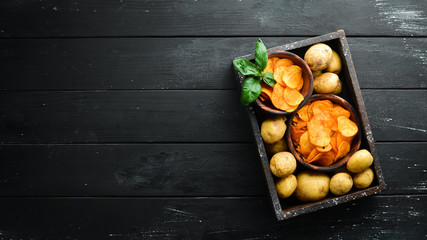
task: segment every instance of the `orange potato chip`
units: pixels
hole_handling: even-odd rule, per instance
[[[298,91],[294,89],[292,89],[288,87],[287,86],[284,90],[284,98],[288,105],[293,106],[297,106],[304,100],[304,96]]]
[[[345,141],[344,141],[338,146],[338,150],[335,160],[337,160],[345,156],[349,153],[350,149],[351,146],[349,142]]]
[[[297,86],[296,90],[300,91],[302,89],[304,82],[302,75],[301,78],[300,77],[299,82]]]
[[[288,104],[288,106],[285,110],[285,111],[290,112],[291,112],[295,111],[298,107],[298,105],[294,106],[289,106]]]
[[[274,57],[270,58],[272,59],[272,68],[274,71],[274,66],[277,62],[279,59],[278,57]]]
[[[330,122],[330,116],[327,112],[323,112],[313,116],[310,120],[307,125],[307,129],[309,132],[309,136],[310,140],[314,145],[322,147],[327,145],[330,143],[332,130],[331,131]]]
[[[306,131],[307,122],[302,120],[298,120],[300,121],[294,122],[293,126],[294,125],[296,129],[305,129]]]
[[[332,136],[331,137],[331,141],[330,143],[332,147],[332,150],[336,153],[338,152],[337,139],[337,132],[334,132]]]
[[[274,64],[273,66],[273,61],[272,59],[268,59],[266,68],[262,71],[265,72],[269,72],[273,73],[274,72],[273,70]]]
[[[275,107],[281,110],[285,110],[289,107],[284,98],[284,92],[285,88],[279,84],[275,84],[275,85],[273,88],[271,99],[272,102]]]
[[[322,112],[327,111],[333,107],[333,103],[328,100],[317,100],[319,101],[315,101],[311,104],[312,108],[313,115],[315,115]]]
[[[313,162],[319,165],[324,166],[328,166],[332,164],[333,163],[335,159],[335,154],[331,151],[327,151],[329,152],[322,152],[318,154],[315,158],[316,158]]]
[[[297,129],[292,125],[291,126],[291,137],[296,145],[300,145],[300,140],[301,136],[308,130]]]
[[[308,113],[307,111],[309,106],[308,105],[304,105],[297,113],[300,119],[307,122],[309,120]]]
[[[301,135],[299,143],[300,145],[300,152],[303,156],[307,158],[312,151],[312,150],[316,148],[316,146],[311,143],[309,139],[308,132],[306,131]]]
[[[292,60],[283,58],[284,59],[280,59],[276,62],[275,62],[273,70],[276,71],[277,68],[281,66],[287,67],[290,66],[294,65],[294,64]]]
[[[273,76],[273,77],[276,82],[277,83],[283,86],[284,87],[286,87],[286,85],[282,78],[282,76],[284,73],[286,67],[282,66],[275,69]]]
[[[310,163],[316,160],[320,157],[320,153],[315,147],[310,153],[306,160],[307,163]]]
[[[299,66],[295,65],[293,65],[291,66],[285,67],[284,74],[283,72],[282,79],[284,83],[285,83],[287,87],[289,87],[293,89],[296,89],[300,83],[300,79],[302,78],[302,70]]]
[[[328,145],[321,147],[316,147],[319,152],[327,152],[332,150],[332,146],[330,142]]]
[[[269,85],[263,82],[261,82],[261,92],[262,96],[263,94],[267,95],[268,99],[271,99],[271,96],[273,91],[273,87],[272,87]]]
[[[345,109],[342,107],[338,105],[336,105],[332,108],[331,112],[337,119],[339,116],[343,116],[347,118],[350,118],[350,112]]]
[[[338,124],[338,131],[345,137],[352,137],[358,132],[358,128],[356,124],[354,122],[347,118],[343,116],[341,116],[337,118]]]

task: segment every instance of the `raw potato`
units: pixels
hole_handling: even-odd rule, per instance
[[[279,152],[274,155],[271,159],[270,164],[270,169],[273,174],[278,177],[285,177],[291,174],[295,171],[297,165],[295,157],[289,152]]]
[[[276,189],[278,194],[280,198],[287,198],[292,195],[295,190],[297,186],[297,180],[295,176],[291,174],[291,175],[288,176],[284,178],[280,178],[276,183]]]
[[[362,172],[371,166],[372,162],[373,162],[373,158],[369,151],[363,149],[358,151],[352,155],[347,163],[347,168],[350,172],[354,173],[358,173]]]
[[[341,80],[339,80],[338,87],[332,92],[329,94],[333,94],[337,95],[341,94],[342,90],[342,84]]]
[[[332,50],[332,57],[331,62],[330,62],[325,70],[327,72],[331,72],[337,74],[339,74],[341,70],[342,66],[341,60],[339,56],[336,52]]]
[[[297,187],[295,191],[295,197],[301,201],[305,202],[314,201],[320,200],[326,197],[329,191],[330,179],[328,175],[324,173],[304,170],[297,175]]]
[[[279,141],[284,136],[286,129],[286,125],[283,119],[279,116],[280,117],[276,117],[268,119],[263,122],[261,126],[261,135],[265,143],[271,143],[269,144]]]
[[[309,66],[311,70],[316,71],[322,70],[327,68],[328,64],[331,62],[332,58],[332,49],[327,45],[322,43],[318,43],[310,47],[305,54],[304,59]]]
[[[314,79],[313,86],[314,91],[318,93],[325,93],[325,94],[334,92],[334,91],[342,85],[340,80],[338,76],[334,73],[331,73],[327,72],[329,73],[324,73]]]
[[[353,185],[353,180],[349,173],[341,172],[336,174],[331,178],[330,185],[330,191],[335,195],[343,195],[349,192],[351,189]]]
[[[270,144],[266,143],[265,146],[267,153],[271,154],[272,155],[277,154],[275,153],[281,152],[288,151],[288,147],[285,138],[283,138],[278,141],[274,143]]]
[[[362,172],[358,173],[353,176],[354,184],[355,187],[359,189],[363,189],[369,187],[373,181],[374,177],[374,174],[372,169],[370,167]]]

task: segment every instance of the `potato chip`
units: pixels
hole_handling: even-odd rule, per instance
[[[337,118],[338,124],[338,131],[345,137],[352,137],[358,132],[358,128],[356,124],[354,122],[347,118],[343,116],[341,116]]]
[[[300,79],[302,78],[302,70],[299,66],[295,65],[293,65],[291,66],[285,67],[282,77],[283,82],[285,83],[287,87],[289,87],[293,89],[296,89],[300,83]]]
[[[330,142],[328,145],[321,147],[316,147],[319,152],[327,152],[332,150],[332,146]]]
[[[289,106],[286,102],[283,96],[284,96],[284,92],[285,88],[279,84],[275,84],[275,85],[273,88],[271,99],[272,102],[275,107],[281,110],[286,110]]]
[[[335,154],[331,151],[327,152],[322,152],[318,154],[312,162],[317,164],[318,165],[324,166],[328,166],[332,164],[334,162],[335,158]]]
[[[342,107],[338,105],[336,105],[332,108],[331,112],[337,119],[339,116],[343,116],[347,118],[350,118],[350,112],[345,109]]]
[[[294,65],[293,61],[292,60],[283,58],[284,59],[280,59],[276,62],[275,62],[273,70],[276,71],[277,68],[282,66],[286,67]]]
[[[349,153],[350,149],[351,146],[349,142],[345,141],[342,141],[340,145],[338,146],[338,150],[335,160],[339,159],[345,156]]]
[[[274,65],[278,62],[276,61],[281,60],[277,57],[273,57],[271,58],[272,60],[272,68],[274,71]]]
[[[330,145],[331,143],[332,151],[334,151],[336,153],[338,152],[337,139],[337,132],[334,132],[332,136],[331,135],[331,140]]]
[[[268,59],[266,68],[262,71],[265,72],[269,72],[273,73],[274,72],[273,69],[274,65],[273,64],[273,59]]]
[[[330,125],[330,116],[327,112],[323,112],[313,116],[310,120],[307,125],[307,129],[309,132],[309,136],[310,140],[314,145],[322,147],[327,145],[330,143],[331,137],[331,133],[332,131]]]
[[[300,145],[300,140],[301,136],[308,130],[297,129],[292,125],[291,126],[291,137],[296,145]]]
[[[309,155],[306,160],[307,163],[310,163],[316,160],[320,157],[320,152],[315,148],[314,148]]]
[[[296,129],[305,129],[306,131],[307,123],[308,122],[301,120],[297,121],[292,124],[294,125]]]
[[[316,148],[316,146],[311,143],[309,139],[308,132],[306,131],[301,135],[299,143],[300,147],[300,152],[303,156],[307,158],[312,151],[312,150]]]
[[[333,107],[333,105],[331,101],[327,100],[317,100],[319,101],[315,101],[311,104],[312,108],[312,111],[314,115],[315,115],[322,112],[327,111]]]
[[[304,80],[302,76],[301,77],[299,80],[299,82],[297,86],[296,90],[300,91],[302,89],[304,82]]]
[[[265,98],[265,95],[266,95],[268,99],[271,99],[271,96],[273,91],[273,87],[272,87],[269,85],[263,82],[261,82],[261,94],[262,94],[266,94],[264,95]]]
[[[297,106],[304,100],[304,96],[298,91],[294,89],[292,89],[288,87],[287,86],[284,90],[284,98],[288,105],[293,106]]]
[[[286,85],[282,78],[283,75],[286,67],[282,66],[275,69],[273,76],[273,77],[276,82],[277,83],[283,86],[284,87],[286,87]]]
[[[307,110],[308,110],[309,105],[304,105],[297,113],[301,120],[306,121],[306,123],[309,119]]]

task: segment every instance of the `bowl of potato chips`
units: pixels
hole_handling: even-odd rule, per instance
[[[284,115],[289,115],[293,112],[301,108],[308,100],[310,98],[313,91],[313,76],[311,71],[306,62],[296,54],[285,51],[278,51],[269,55],[267,66],[264,70],[264,72],[271,72],[276,83],[273,87],[265,83],[261,83],[261,94],[256,100],[256,104],[265,111],[273,114]]]
[[[359,121],[352,106],[344,99],[338,96],[330,94],[318,94],[312,96],[303,107],[294,113],[289,119],[287,128],[286,139],[290,150],[298,161],[307,168],[320,171],[333,171],[345,165],[353,153],[357,151],[361,144],[361,130]]]

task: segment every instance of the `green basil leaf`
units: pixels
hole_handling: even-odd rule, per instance
[[[265,77],[263,79],[264,82],[269,85],[273,87],[276,83],[276,81],[275,81],[272,73],[271,72],[267,72],[265,75]]]
[[[253,63],[246,59],[237,59],[233,61],[234,68],[241,73],[246,76],[260,76],[259,70],[257,68]]]
[[[261,39],[258,39],[256,46],[255,53],[255,62],[259,70],[262,71],[266,68],[268,59],[268,55],[267,50]]]
[[[242,88],[241,99],[240,99],[242,104],[245,105],[253,102],[257,99],[261,92],[261,86],[260,81],[251,77],[250,77],[245,80],[245,81]]]

